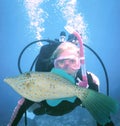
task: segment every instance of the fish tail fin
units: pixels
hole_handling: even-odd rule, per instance
[[[119,106],[118,102],[117,102],[110,97],[105,95],[101,93],[99,93],[95,91],[88,89],[90,90],[86,89],[83,89],[84,92],[83,93],[82,91],[83,95],[81,99],[81,94],[78,96],[81,100],[82,101],[82,105],[89,111],[97,122],[102,125],[106,124],[106,123],[110,122],[110,114],[112,113],[116,113],[118,110]]]

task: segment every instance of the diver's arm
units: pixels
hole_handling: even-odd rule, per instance
[[[22,117],[24,113],[34,102],[28,100],[23,98],[21,98],[18,102],[18,103],[13,112],[9,123],[7,126],[17,126],[17,125]]]

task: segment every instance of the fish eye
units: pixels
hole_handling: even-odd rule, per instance
[[[26,74],[25,72],[25,77],[29,78],[30,76],[31,78],[31,75],[28,71]]]

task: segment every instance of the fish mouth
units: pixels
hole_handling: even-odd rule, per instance
[[[14,80],[11,78],[6,78],[3,80],[5,83],[12,84],[10,83]]]
[[[9,78],[5,78],[3,81],[7,83],[9,83]]]

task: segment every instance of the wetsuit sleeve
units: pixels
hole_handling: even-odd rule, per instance
[[[24,114],[25,112],[34,102],[28,100],[23,98],[21,98],[18,102],[18,103],[13,112],[9,123],[7,126],[17,126],[17,125],[22,117],[23,116],[23,112]]]

